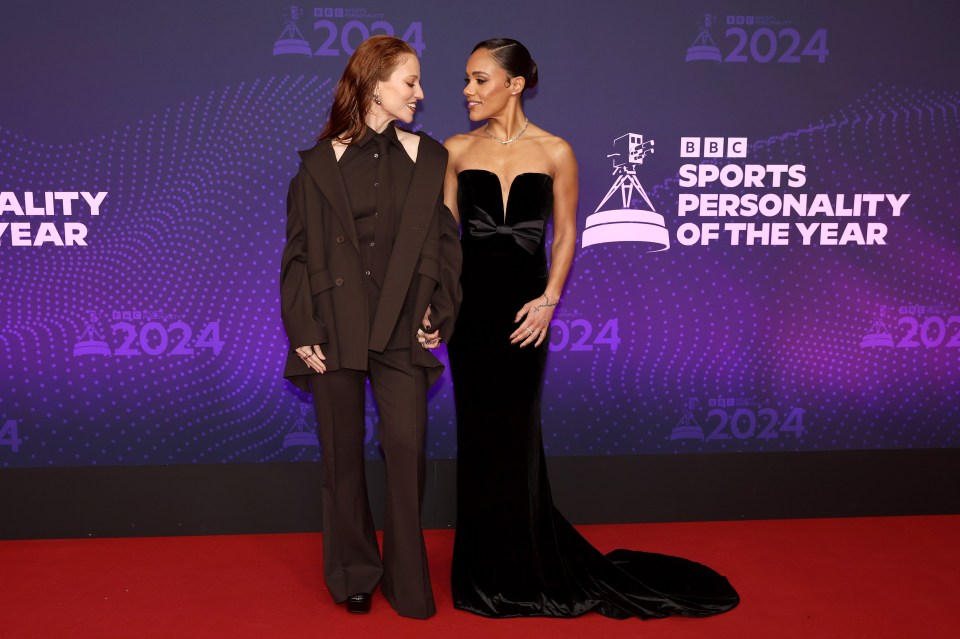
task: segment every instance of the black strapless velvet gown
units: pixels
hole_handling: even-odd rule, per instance
[[[540,402],[547,346],[522,348],[509,344],[516,312],[527,302],[543,293],[548,275],[543,230],[552,210],[552,177],[537,173],[520,174],[511,185],[505,213],[498,176],[484,170],[465,170],[458,174],[458,206],[462,224],[463,272],[463,302],[454,337],[448,348],[455,393],[458,428],[457,524],[452,571],[452,589],[455,607],[489,617],[541,616],[572,617],[592,611],[611,617],[710,616],[735,607],[740,599],[725,577],[700,564],[680,558],[620,549],[605,556],[590,545],[554,508],[547,476],[541,434]]]

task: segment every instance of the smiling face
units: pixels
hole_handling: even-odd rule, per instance
[[[501,113],[513,97],[518,97],[523,88],[524,78],[509,78],[505,70],[498,65],[487,49],[478,49],[469,58],[467,62],[464,92],[471,121],[478,121],[487,119]]]
[[[393,70],[388,78],[377,82],[376,93],[380,99],[380,104],[371,104],[370,113],[380,113],[392,120],[398,120],[408,123],[412,123],[416,109],[416,103],[424,97],[420,82],[420,64],[418,58],[414,55],[406,55]]]

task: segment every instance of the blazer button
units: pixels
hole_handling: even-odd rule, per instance
[[[336,240],[338,244],[342,244],[345,242],[345,238],[344,235],[338,235],[336,239]]]
[[[337,287],[341,287],[343,285],[344,281],[342,278],[336,278],[335,283],[335,284]]]

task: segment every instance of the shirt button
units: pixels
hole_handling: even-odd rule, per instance
[[[365,270],[365,275],[369,276],[371,275],[371,271],[367,270],[366,272]]]
[[[375,246],[375,242],[370,242],[369,246],[373,247]]]
[[[378,211],[377,213],[376,211],[374,214],[375,217],[378,217],[379,215]]]
[[[376,159],[377,158],[379,158],[379,154],[378,153],[374,153],[373,157]]]
[[[336,240],[338,244],[343,244],[345,241],[345,237],[342,235],[338,235],[340,236],[337,236]]]
[[[342,278],[336,278],[335,283],[335,285],[339,287],[343,285],[344,281]]]
[[[375,188],[379,186],[379,183],[377,182],[375,182],[373,186],[375,187]]]

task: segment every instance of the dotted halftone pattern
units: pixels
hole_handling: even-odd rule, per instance
[[[39,144],[3,130],[0,168],[6,191],[109,191],[98,218],[76,203],[74,219],[88,225],[87,247],[12,247],[7,240],[0,253],[0,385],[0,423],[15,419],[22,443],[18,453],[0,444],[0,465],[22,466],[249,462],[318,459],[316,446],[283,446],[285,436],[299,422],[301,398],[281,376],[287,345],[279,323],[278,270],[283,243],[286,189],[298,162],[293,145],[310,146],[332,95],[333,79],[279,77],[242,84],[202,95],[93,139],[77,143]],[[114,355],[73,355],[93,313],[94,327]],[[199,346],[205,328],[217,326],[222,349]],[[113,313],[145,311],[160,318],[114,319]],[[110,328],[121,321],[135,326],[131,345],[126,330]],[[43,220],[60,223],[69,219],[58,215]],[[150,320],[163,328],[142,331]],[[161,332],[166,332],[170,344],[163,349]],[[311,411],[306,417],[308,429],[315,422]]]
[[[89,247],[0,247],[0,425],[15,419],[22,442],[18,453],[0,443],[0,467],[288,461],[320,459],[308,436],[316,421],[303,396],[280,377],[287,345],[279,320],[277,292],[287,184],[298,163],[290,145],[309,146],[330,101],[333,79],[281,77],[242,84],[187,101],[95,139],[71,144],[38,144],[1,129],[3,189],[20,193],[65,190],[110,191],[97,219],[78,204],[75,220],[87,223]],[[941,305],[960,315],[960,229],[953,213],[957,177],[957,94],[916,94],[882,86],[827,121],[750,146],[749,163],[807,164],[808,193],[912,193],[901,218],[880,218],[890,226],[885,247],[682,247],[645,255],[629,244],[600,245],[581,250],[556,318],[570,329],[566,339],[555,330],[548,367],[543,410],[545,444],[550,454],[581,455],[958,446],[959,348],[860,348],[860,340],[871,330],[880,306]],[[719,421],[707,415],[710,398],[753,398],[757,408],[775,409],[782,424],[793,409],[803,409],[802,431],[774,428],[761,438],[769,412],[752,434],[728,425],[712,438]],[[456,435],[451,384],[446,376],[431,391],[428,455],[437,459],[455,456]],[[73,355],[88,331],[91,315],[112,352],[122,350],[127,333],[111,326],[125,321],[137,328],[129,355]],[[678,186],[673,179],[647,191],[675,235]],[[670,439],[693,397],[698,403],[691,412],[705,439]],[[203,346],[202,334],[215,324],[223,348]],[[371,404],[367,455],[379,456]],[[113,319],[124,312],[149,311],[151,318]],[[904,332],[895,315],[887,324],[899,341]]]
[[[863,348],[860,341],[871,332],[881,306],[894,308],[887,325],[897,345],[906,338],[909,326],[897,323],[901,306],[922,306],[946,320],[960,314],[960,225],[956,213],[960,166],[957,159],[960,94],[920,93],[882,85],[823,122],[792,133],[752,143],[748,157],[731,163],[806,164],[807,185],[779,192],[847,194],[862,193],[911,194],[899,218],[891,217],[888,205],[877,218],[679,218],[676,214],[679,193],[720,192],[722,188],[681,188],[674,178],[649,190],[657,210],[665,214],[672,238],[683,221],[883,222],[889,226],[885,246],[801,246],[796,231],[789,247],[709,245],[684,247],[674,240],[668,252],[642,254],[626,243],[601,245],[581,250],[561,309],[591,320],[594,328],[616,317],[622,340],[615,353],[605,346],[588,353],[552,353],[544,411],[545,440],[552,454],[611,454],[947,447],[960,446],[960,316],[941,335],[931,328],[927,348]],[[719,415],[708,416],[711,400],[736,398],[758,417],[756,428],[749,428],[750,416],[744,414],[735,429]],[[674,438],[674,429],[690,415],[704,438]],[[799,422],[787,418],[797,409],[804,411]]]

